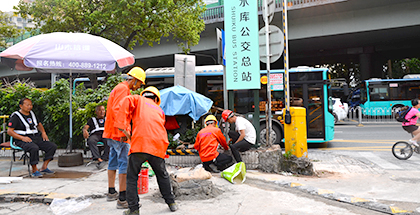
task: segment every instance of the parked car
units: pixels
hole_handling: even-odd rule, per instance
[[[336,123],[347,118],[348,110],[348,104],[346,103],[342,103],[340,98],[332,98],[333,104],[333,115],[335,119],[335,123]]]

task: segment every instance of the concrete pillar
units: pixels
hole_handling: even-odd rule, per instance
[[[360,69],[360,73],[361,80],[365,80],[370,78],[371,76],[372,69],[371,62],[371,54],[365,53],[363,53],[359,55]]]

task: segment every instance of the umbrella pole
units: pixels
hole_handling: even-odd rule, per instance
[[[68,145],[69,145],[68,147],[70,151],[71,154],[72,150],[72,72],[70,69],[70,75],[69,79],[70,85],[70,92],[69,90],[70,94],[69,93],[70,97],[70,103],[69,110],[70,108],[69,121],[69,141]]]

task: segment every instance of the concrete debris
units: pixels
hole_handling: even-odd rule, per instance
[[[176,200],[182,200],[180,201],[191,200],[202,200],[214,198],[222,194],[223,192],[222,190],[214,186],[214,184],[209,180],[191,180],[180,182],[179,183],[171,179],[174,194]]]

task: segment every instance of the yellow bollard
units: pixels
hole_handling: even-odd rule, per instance
[[[290,107],[291,120],[291,124],[284,124],[285,148],[285,152],[288,153],[289,151],[294,155],[298,157],[308,157],[307,146],[307,136],[306,113],[306,109],[302,107]],[[283,119],[286,111],[284,109],[283,114]]]

